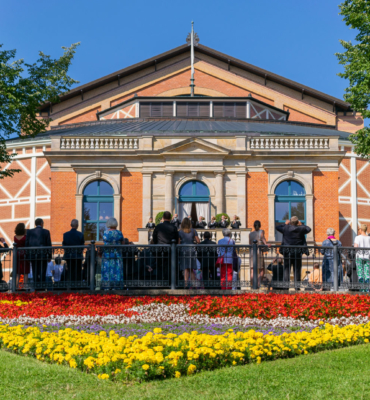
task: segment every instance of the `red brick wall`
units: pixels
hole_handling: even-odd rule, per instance
[[[262,228],[265,232],[265,237],[268,238],[268,216],[269,212],[274,212],[274,210],[268,210],[268,176],[267,172],[249,172],[246,177],[246,200],[247,220],[246,227],[252,228],[255,220],[260,220],[261,222]]]
[[[54,172],[51,172],[51,226],[51,237],[53,242],[62,242],[64,232],[70,230],[70,223],[72,219],[76,218],[76,201],[75,197],[76,189],[76,173],[67,171],[58,171]],[[79,216],[80,228],[82,222]]]
[[[274,101],[239,87],[228,82],[214,77],[203,72],[196,70],[196,87],[213,89],[229,97],[246,97],[251,93],[253,97],[269,104],[273,105]],[[172,89],[185,88],[189,88],[190,79],[189,71],[187,70],[145,88],[136,92],[138,96],[155,96]],[[118,104],[127,99],[134,96],[130,95],[128,96],[124,96],[111,102],[111,106]]]
[[[97,120],[96,115],[97,112],[101,111],[101,107],[100,106],[98,107],[93,109],[66,120],[63,121],[58,124],[61,125],[77,123],[82,122],[95,121]]]
[[[123,235],[131,241],[138,241],[138,233],[137,228],[142,227],[142,203],[143,199],[142,195],[143,189],[143,181],[141,172],[121,172],[121,192],[122,196],[121,203],[121,228]]]
[[[337,239],[339,236],[339,217],[338,188],[338,172],[334,171],[314,171],[313,176],[314,212],[314,237],[316,242],[321,242],[326,239],[326,230],[330,227],[335,229]]]
[[[324,124],[326,123],[321,120],[317,119],[301,112],[286,106],[284,106],[284,110],[286,111],[289,109],[290,114],[289,117],[289,121],[296,121],[310,123]]]

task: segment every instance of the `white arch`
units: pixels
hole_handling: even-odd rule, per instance
[[[180,190],[183,185],[184,184],[189,181],[199,181],[205,184],[208,188],[210,193],[210,197],[214,197],[215,195],[215,189],[210,180],[203,176],[198,177],[195,177],[191,175],[188,175],[183,177],[176,182],[175,189],[175,196],[178,197],[179,195]]]
[[[271,183],[270,187],[269,194],[275,194],[275,191],[278,185],[284,181],[292,180],[295,181],[303,186],[307,195],[311,195],[312,193],[312,187],[311,183],[302,176],[299,176],[301,175],[295,173],[293,177],[288,173],[285,174],[283,174],[278,177]]]
[[[79,183],[77,189],[77,194],[81,194],[82,195],[85,188],[88,184],[94,181],[99,180],[103,180],[110,184],[112,186],[114,194],[120,194],[120,188],[119,184],[115,179],[108,175],[104,173],[101,173],[98,177],[96,173],[94,173],[87,176],[80,182]]]

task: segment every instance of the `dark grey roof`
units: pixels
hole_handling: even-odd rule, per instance
[[[106,135],[113,136],[142,135],[146,133],[158,136],[173,136],[173,134],[178,134],[184,136],[210,136],[216,133],[225,136],[229,136],[237,134],[245,134],[249,136],[256,135],[284,135],[317,136],[339,136],[346,139],[350,133],[336,130],[334,126],[285,121],[275,121],[237,120],[203,119],[169,119],[147,118],[137,118],[133,119],[114,120],[90,122],[53,127],[47,133],[37,136],[35,140],[56,135],[67,136],[97,136]],[[13,139],[9,141],[20,140],[18,139]]]

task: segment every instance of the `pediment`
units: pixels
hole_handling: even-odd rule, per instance
[[[161,149],[160,153],[167,155],[216,155],[214,154],[222,155],[226,155],[230,153],[230,150],[220,146],[213,144],[201,139],[197,138],[190,138],[182,141],[173,145]]]

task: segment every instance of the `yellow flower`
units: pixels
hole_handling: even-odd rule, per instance
[[[181,373],[178,371],[176,371],[175,374],[175,378],[180,378],[181,377]]]
[[[118,369],[115,370],[115,374],[117,374],[121,372],[121,369],[116,368]]]
[[[142,369],[147,370],[151,367],[147,364],[144,364],[142,367]]]
[[[324,323],[325,322],[321,321],[320,320],[319,325],[324,325]]]
[[[190,364],[187,371],[187,374],[190,375],[194,373],[196,369],[196,366],[192,364]]]
[[[99,374],[98,377],[98,379],[106,380],[109,379],[109,375],[107,374]]]
[[[153,332],[156,334],[158,334],[162,332],[162,329],[160,328],[154,328]]]

